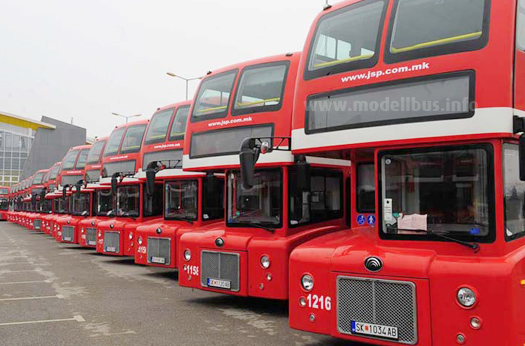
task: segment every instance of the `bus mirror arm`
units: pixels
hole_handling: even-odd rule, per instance
[[[40,194],[40,198],[42,202],[45,198],[45,196],[47,192],[47,188],[45,187],[41,190]]]
[[[261,137],[257,138],[245,138],[241,145],[239,157],[241,168],[241,176],[244,189],[251,189],[254,184],[254,177],[255,165],[260,155],[270,153],[274,151],[291,151],[291,137]]]
[[[120,175],[120,172],[117,172],[113,174],[111,178],[111,195],[114,196],[115,196],[117,189],[117,179]]]
[[[295,157],[295,161],[297,169],[297,188],[301,191],[305,192],[311,190],[311,166],[307,161],[305,155],[300,155]]]
[[[62,194],[62,198],[65,200],[67,192],[67,188],[71,186],[68,184],[67,184],[63,186]]]
[[[514,116],[513,121],[513,129],[514,133],[521,133],[519,140],[519,177],[520,181],[525,181],[525,118],[517,117],[519,116]]]
[[[148,165],[146,169],[146,193],[150,196],[154,195],[155,189],[155,179],[156,175],[159,170],[159,162],[157,161],[153,161],[148,164]]]
[[[78,197],[81,193],[81,188],[84,182],[83,180],[79,180],[75,185],[76,189],[76,193]]]
[[[255,139],[251,138],[247,138],[243,140],[241,146],[239,156],[241,172],[242,184],[245,189],[251,189],[254,184],[254,177],[255,165],[258,159],[260,152],[259,148],[255,144]]]

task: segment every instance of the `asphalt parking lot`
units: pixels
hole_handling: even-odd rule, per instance
[[[326,337],[295,331],[288,327],[286,303],[282,302],[238,298],[182,288],[177,285],[177,271],[135,265],[132,258],[117,258],[100,255],[89,249],[83,249],[75,245],[61,244],[46,235],[4,222],[0,224],[0,345],[157,345],[259,345],[332,346],[349,344]]]

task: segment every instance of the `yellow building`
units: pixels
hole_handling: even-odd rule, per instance
[[[55,130],[57,126],[0,111],[0,185],[5,185],[10,186],[18,182],[23,169],[29,155],[38,129],[42,129]]]

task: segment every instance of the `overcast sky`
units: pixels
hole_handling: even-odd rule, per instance
[[[322,10],[325,0],[185,0],[92,0],[88,1],[70,0],[0,0],[0,110],[38,120],[44,115],[68,122],[73,118],[74,124],[87,128],[90,137],[109,135],[113,127],[126,120],[111,115],[112,112],[131,115],[139,113],[149,118],[158,107],[182,100],[185,96],[185,82],[167,76],[166,72],[171,71],[187,77],[200,76],[211,70],[246,60],[277,54],[302,50],[307,33],[314,18]],[[193,82],[190,92],[191,98],[199,82]]]

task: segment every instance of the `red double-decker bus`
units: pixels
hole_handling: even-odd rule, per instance
[[[162,205],[155,196],[146,194],[144,184],[135,175],[142,170],[143,160],[143,151],[141,151],[144,135],[149,123],[149,119],[118,126],[111,135],[104,151],[101,185],[105,185],[112,188],[110,192],[113,199],[112,209],[108,215],[114,218],[99,223],[97,229],[97,241],[96,250],[100,253],[116,256],[133,256],[135,243],[133,239],[133,235],[136,229],[140,224],[158,219],[162,213]]]
[[[184,150],[184,170],[225,174],[225,220],[219,228],[184,233],[179,240],[178,262],[185,275],[179,275],[179,285],[188,287],[234,295],[281,299],[288,299],[288,260],[290,251],[296,246],[314,237],[341,229],[344,225],[344,204],[343,193],[347,168],[340,166],[340,161],[320,158],[309,160],[311,167],[303,156],[295,157],[290,152],[291,118],[296,77],[300,54],[296,53],[266,58],[230,66],[209,74],[202,81],[192,106],[186,134]],[[242,182],[239,154],[241,146],[248,159],[242,170],[252,174]],[[312,171],[312,180],[304,181],[304,172]],[[306,192],[306,185],[311,185],[316,193]]]
[[[87,158],[91,149],[91,145],[84,145],[71,148],[62,161],[59,192],[61,189],[63,203],[67,203],[68,214],[56,219],[54,223],[57,228],[57,241],[64,243],[79,243],[79,230],[77,226],[79,221],[83,218],[90,215],[91,199],[91,190],[86,191],[86,193],[80,193],[85,179]]]
[[[84,218],[79,221],[78,226],[80,230],[79,243],[80,246],[90,248],[96,248],[97,228],[98,223],[109,219],[108,213],[112,211],[113,200],[108,185],[100,185],[100,178],[102,174],[102,156],[108,141],[109,137],[99,139],[93,144],[88,156],[86,164],[86,179],[85,177],[86,189],[91,189],[91,205],[89,217]]]
[[[44,199],[43,212],[41,217],[42,223],[42,229],[44,233],[50,235],[53,227],[52,222],[54,220],[55,216],[53,212],[53,199],[51,194],[55,192],[57,186],[56,183],[57,178],[60,174],[61,162],[57,162],[52,166],[49,169],[48,177],[45,179],[44,184],[45,194]]]
[[[31,187],[31,209],[32,213],[29,218],[31,229],[39,231],[43,231],[42,227],[41,210],[42,203],[46,192],[44,188],[45,188],[45,178],[49,171],[48,169],[44,169],[36,172],[32,180]]]
[[[182,160],[184,139],[191,101],[187,101],[160,108],[153,117],[148,128],[144,141],[143,171],[138,177],[146,183],[146,194],[149,186],[150,193],[158,191],[157,196],[160,206],[164,205],[164,220],[139,226],[134,234],[137,244],[135,248],[135,263],[143,265],[177,268],[177,243],[181,234],[217,223],[224,217],[223,203],[224,179],[213,174],[208,175],[204,173],[190,172],[182,172],[183,164]]]
[[[351,228],[317,238],[296,248],[290,257],[290,323],[293,328],[376,345],[521,345],[525,344],[524,309],[525,212],[524,137],[519,142],[517,134],[524,131],[525,102],[525,1],[453,0],[398,0],[392,1],[356,0],[342,2],[322,12],[315,21],[309,34],[301,62],[294,108],[292,143],[293,154],[313,154],[351,160]]]
[[[7,220],[10,206],[10,187],[6,186],[0,186],[0,221],[5,221]]]

